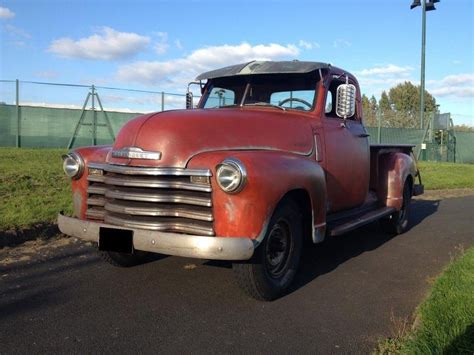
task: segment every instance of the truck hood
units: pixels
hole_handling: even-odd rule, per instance
[[[308,155],[312,152],[313,142],[311,128],[307,118],[298,113],[287,111],[241,108],[226,108],[228,109],[187,110],[168,111],[141,116],[127,123],[118,134],[113,150],[117,150],[129,147],[138,147],[145,151],[161,152],[161,160],[151,160],[120,158],[114,158],[109,155],[108,162],[116,164],[123,164],[141,166],[185,167],[190,158],[202,152],[233,150],[262,150],[283,151],[303,155]]]

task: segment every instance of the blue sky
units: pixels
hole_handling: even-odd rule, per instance
[[[410,10],[410,0],[401,0],[239,1],[173,1],[113,0],[77,1],[8,0],[0,2],[0,79],[10,79],[99,85],[184,93],[186,83],[203,71],[254,59],[293,59],[329,62],[353,73],[359,78],[362,92],[376,96],[405,79],[418,84],[420,75],[421,8]],[[437,98],[441,112],[451,112],[457,124],[474,125],[474,11],[472,0],[442,0],[436,4],[437,10],[427,14],[426,87]],[[85,94],[80,89],[51,89],[24,85],[23,100],[40,103],[81,105]],[[157,101],[144,93],[133,96],[127,93],[110,91],[102,94],[105,107],[128,107],[132,105],[154,105]],[[11,85],[0,86],[0,101],[9,101],[12,92]]]

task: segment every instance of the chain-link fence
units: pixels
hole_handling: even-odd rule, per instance
[[[0,146],[35,147],[66,147],[73,142],[75,146],[110,143],[122,125],[129,120],[143,113],[161,111],[185,107],[185,95],[147,90],[138,90],[89,85],[62,84],[12,80],[0,80]]]
[[[56,84],[36,82],[0,80],[0,146],[27,147],[61,147],[103,144],[110,144],[124,123],[142,113],[184,108],[186,99],[184,94],[175,94],[157,91],[137,90],[99,86]],[[409,117],[399,117],[394,121],[391,116],[377,115],[366,123],[371,143],[403,144],[415,144],[420,159],[474,163],[474,132],[456,132],[448,127],[441,127],[433,114],[427,113],[424,125],[426,129],[399,127],[414,120]]]

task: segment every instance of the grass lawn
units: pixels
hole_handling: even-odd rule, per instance
[[[415,330],[403,335],[398,339],[387,340],[380,344],[376,352],[380,354],[474,354],[474,248],[470,248],[463,256],[449,265],[440,277],[436,280],[428,297],[419,307],[417,312],[420,319],[420,324]]]
[[[0,231],[16,227],[27,227],[39,222],[51,222],[55,220],[58,212],[63,210],[72,214],[72,203],[70,181],[63,173],[61,155],[67,151],[63,149],[34,149],[0,148]]]
[[[421,173],[422,182],[427,190],[462,188],[474,188],[474,164],[461,164],[438,162],[428,162],[422,161],[417,164]]]

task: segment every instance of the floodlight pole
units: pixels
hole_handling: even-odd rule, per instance
[[[424,105],[425,83],[425,58],[426,36],[426,0],[421,0],[422,8],[422,28],[421,63],[421,68],[420,91],[420,129],[423,129],[424,121],[424,111],[425,103]]]

